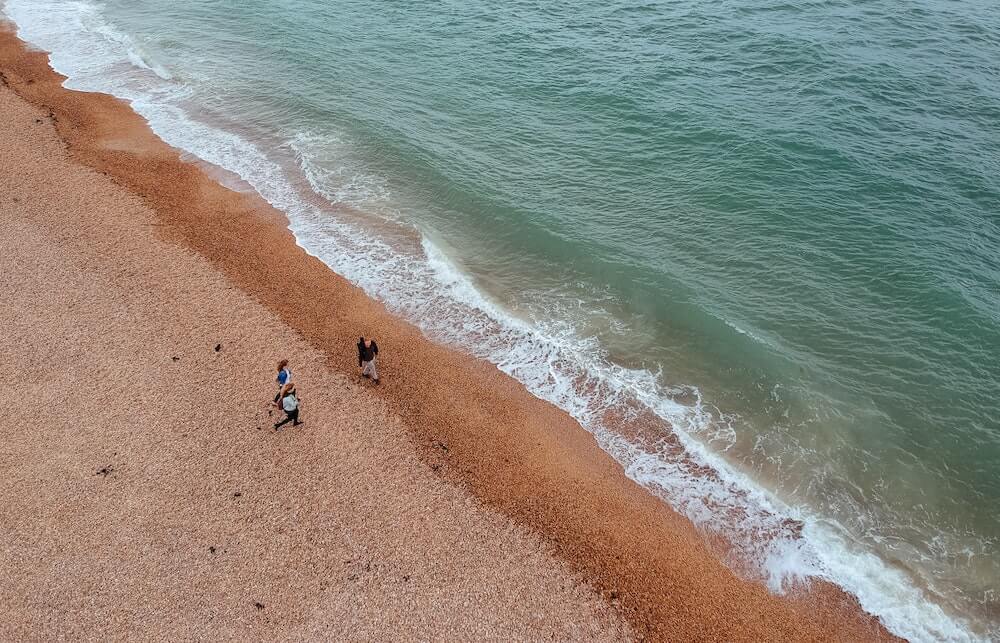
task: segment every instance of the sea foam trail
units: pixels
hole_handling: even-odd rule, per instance
[[[621,465],[629,476],[693,521],[701,529],[723,535],[735,545],[741,564],[749,562],[776,593],[792,582],[815,578],[829,580],[857,596],[863,608],[879,617],[890,631],[913,640],[974,640],[967,627],[924,597],[905,574],[858,547],[841,527],[800,507],[789,507],[731,466],[705,443],[727,429],[724,421],[709,410],[695,387],[664,388],[658,374],[616,365],[594,339],[581,336],[568,320],[531,323],[513,316],[482,293],[426,236],[420,252],[405,252],[314,205],[294,185],[285,166],[240,135],[191,118],[187,106],[193,92],[173,79],[167,67],[150,60],[129,36],[111,26],[96,5],[86,2],[8,1],[3,9],[17,25],[19,37],[51,53],[52,68],[68,77],[67,88],[107,93],[128,100],[165,142],[241,177],[272,205],[285,212],[299,245],[436,339],[455,345],[486,359],[524,384],[533,394],[555,404],[576,418]],[[652,447],[631,441],[609,426],[608,417],[626,422],[637,414],[649,415],[672,427],[670,447]],[[308,149],[316,137],[303,134],[289,142],[299,168],[316,193],[335,203],[344,196],[330,189]]]

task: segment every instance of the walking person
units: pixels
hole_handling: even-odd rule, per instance
[[[284,396],[287,391],[292,386],[292,373],[288,366],[288,359],[283,359],[278,362],[277,367],[278,370],[276,379],[279,389],[274,398],[273,405],[278,406],[280,401]]]
[[[286,419],[274,424],[275,431],[288,422],[292,422],[294,427],[302,423],[298,418],[301,401],[297,395],[294,384],[289,382],[281,400],[281,407],[286,414]]]
[[[371,379],[376,385],[379,381],[375,363],[375,359],[378,354],[378,347],[374,339],[367,339],[361,336],[357,345],[358,351],[359,366],[362,368],[362,376]]]

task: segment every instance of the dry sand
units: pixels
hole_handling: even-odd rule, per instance
[[[76,638],[652,638],[660,640],[875,640],[892,638],[847,595],[822,583],[792,598],[773,597],[760,585],[738,579],[713,557],[689,523],[626,478],[619,467],[574,421],[486,363],[432,343],[298,248],[279,215],[253,195],[230,192],[158,140],[127,106],[108,97],[64,90],[41,52],[29,52],[9,33],[0,33],[0,270],[4,415],[0,421],[0,639]],[[273,394],[273,364],[280,356],[290,359],[303,396],[303,426],[274,431],[264,404]],[[361,328],[379,339],[383,384],[375,389],[359,378],[353,345]]]

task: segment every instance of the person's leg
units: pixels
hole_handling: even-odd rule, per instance
[[[299,409],[295,409],[295,410],[289,413],[289,417],[293,420],[293,427],[302,423],[298,420]]]
[[[363,363],[363,370],[362,372],[363,376],[371,378],[373,381],[377,381],[378,377],[374,359]]]
[[[291,421],[297,417],[297,411],[291,412],[286,412],[286,418],[277,423],[275,423],[274,428],[276,429],[287,423]],[[293,412],[295,415],[293,418]]]

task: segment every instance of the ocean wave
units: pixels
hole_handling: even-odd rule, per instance
[[[788,506],[734,467],[721,454],[735,441],[726,418],[706,404],[696,386],[664,386],[664,374],[617,365],[596,339],[583,335],[570,319],[528,320],[515,316],[491,299],[424,233],[417,248],[402,249],[317,205],[290,179],[290,172],[302,172],[313,191],[330,202],[357,204],[390,197],[384,180],[344,167],[331,176],[329,165],[316,162],[314,147],[328,147],[337,138],[303,131],[287,142],[297,167],[290,168],[243,136],[192,117],[184,105],[192,93],[163,66],[154,63],[130,37],[113,26],[93,3],[9,0],[4,8],[23,39],[50,52],[52,67],[68,77],[68,88],[108,93],[128,100],[165,142],[236,175],[288,216],[291,229],[301,247],[420,327],[428,336],[472,352],[523,383],[530,392],[570,413],[622,465],[627,475],[707,531],[725,536],[737,549],[729,564],[763,580],[774,593],[814,577],[831,581],[858,597],[863,608],[879,617],[892,632],[913,640],[973,640],[967,626],[927,599],[905,574],[863,548],[840,526],[801,507]],[[640,439],[620,429],[640,422],[651,428]]]

